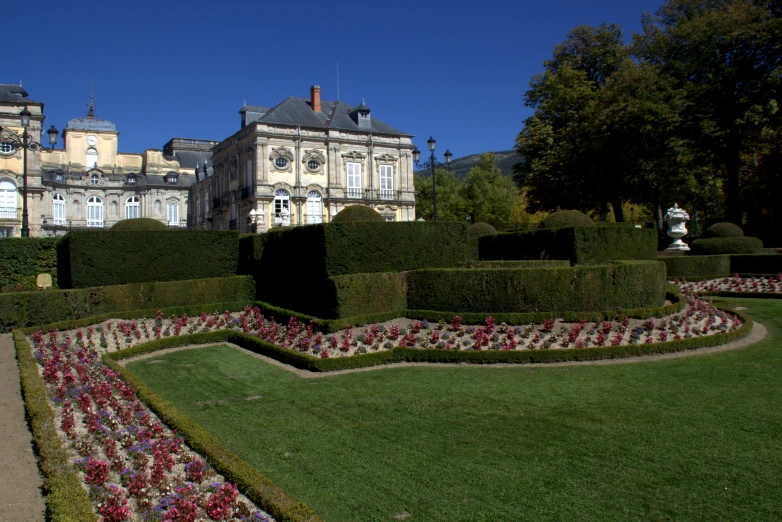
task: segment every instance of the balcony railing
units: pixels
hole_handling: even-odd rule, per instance
[[[241,189],[240,194],[240,199],[244,200],[245,199],[251,196],[254,192],[252,187],[245,187]]]
[[[377,192],[377,199],[382,200],[391,200],[398,199],[396,192],[392,190],[384,189],[378,189]]]
[[[16,208],[0,208],[0,219],[9,220],[13,220],[17,219],[17,215],[18,211]]]
[[[364,194],[364,192],[359,188],[348,188],[346,191],[346,196],[349,198],[362,199]]]

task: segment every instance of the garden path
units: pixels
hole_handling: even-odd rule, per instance
[[[0,338],[0,520],[7,522],[43,522],[45,506],[40,491],[42,484],[32,447],[32,438],[26,422],[17,362],[12,338],[10,334],[2,334]]]

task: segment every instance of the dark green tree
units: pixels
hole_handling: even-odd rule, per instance
[[[502,175],[501,170],[497,167],[495,154],[490,152],[481,154],[478,164],[470,170],[462,183],[459,191],[464,203],[464,210],[474,223],[481,222],[486,222],[498,225],[510,222],[518,192],[512,180]]]
[[[445,169],[437,168],[435,172],[438,217],[439,221],[464,221],[464,203],[459,191],[459,182],[453,173]],[[432,182],[431,177],[426,177],[419,174],[414,174],[414,184],[416,195],[416,218],[432,219],[433,211]]]
[[[782,4],[776,0],[667,0],[654,15],[648,14],[642,18],[642,33],[634,36],[633,51],[643,61],[657,68],[686,98],[688,102],[681,115],[683,126],[682,136],[692,141],[691,153],[697,156],[696,162],[711,167],[713,174],[724,182],[728,218],[738,223],[743,209],[741,174],[752,146],[752,139],[763,135],[763,128],[778,110],[777,101],[780,91],[780,66],[782,62]]]

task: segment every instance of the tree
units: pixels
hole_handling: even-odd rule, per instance
[[[459,192],[459,182],[453,173],[445,169],[437,168],[435,172],[435,177],[437,196],[438,219],[442,221],[464,221],[464,203]],[[433,216],[432,177],[425,177],[415,173],[414,178],[414,185],[416,193],[416,217],[431,220]]]
[[[678,109],[683,102],[674,89],[662,81],[655,70],[632,61],[618,25],[604,24],[598,27],[581,26],[568,33],[564,42],[555,47],[553,59],[545,62],[546,72],[533,78],[525,96],[527,105],[535,109],[517,138],[516,151],[525,159],[516,169],[516,183],[526,188],[531,210],[575,209],[603,213],[610,204],[616,221],[624,221],[623,202],[629,201],[657,206],[664,197],[685,196],[692,186],[689,173],[682,165],[682,142],[674,137],[678,122]]]
[[[753,136],[763,135],[762,128],[777,111],[777,99],[780,89],[780,65],[782,61],[782,6],[775,0],[667,0],[655,15],[647,14],[642,19],[642,33],[634,37],[633,52],[642,60],[658,69],[660,75],[669,78],[674,88],[680,90],[689,102],[682,114],[683,132],[693,143],[692,151],[700,163],[710,165],[716,175],[724,180],[728,218],[738,222],[742,211],[741,172],[746,163],[742,156]]]
[[[486,222],[494,224],[504,224],[509,222],[516,199],[517,190],[512,180],[503,176],[501,170],[497,167],[495,154],[490,152],[481,154],[478,164],[469,171],[462,184],[459,191],[464,202],[464,209],[473,222]]]

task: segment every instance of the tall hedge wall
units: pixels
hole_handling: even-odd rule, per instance
[[[250,276],[233,276],[224,278],[161,282],[139,283],[78,289],[23,292],[0,294],[0,326],[3,330],[94,316],[110,312],[236,301],[253,301],[255,294],[255,283]]]
[[[660,257],[659,260],[665,263],[667,270],[667,275],[669,279],[680,277],[691,278],[700,278],[723,277],[727,276],[731,274],[731,256],[727,255],[705,256],[680,256]]]
[[[605,265],[565,268],[517,269],[428,269],[408,272],[408,305],[409,309],[434,310],[454,310],[468,312],[592,311],[622,308],[637,308],[663,305],[665,297],[665,265],[657,262],[634,261]]]
[[[570,267],[570,262],[567,260],[552,260],[544,259],[542,260],[505,260],[483,261],[474,261],[467,264],[467,268],[555,268]]]
[[[266,234],[246,234],[239,237],[239,250],[238,273],[244,275],[260,274],[258,265],[261,260],[268,235]]]
[[[406,273],[374,273],[352,274],[337,276],[330,278],[336,297],[336,310],[324,318],[343,318],[403,310],[407,308],[406,289]]]
[[[481,237],[479,241],[480,259],[485,260],[514,260],[537,259],[568,260],[573,264],[587,265],[604,263],[615,260],[656,260],[657,239],[655,230],[648,228],[614,227],[596,226],[594,227],[569,227],[535,230],[526,230]]]
[[[477,241],[466,234],[467,225],[463,223],[435,222],[396,222],[392,223],[345,222],[320,225],[312,225],[268,232],[262,248],[262,258],[255,266],[256,273],[261,275],[263,284],[258,284],[258,298],[270,304],[321,317],[334,317],[341,305],[337,301],[334,283],[328,278],[357,273],[389,272],[396,273],[411,269],[435,267],[453,267],[478,258]]]
[[[239,251],[238,233],[231,231],[133,231],[123,232],[101,231],[74,231],[65,236],[58,245],[58,275],[61,288],[77,288],[157,281],[170,281],[233,276],[237,274]]]
[[[0,291],[31,290],[36,290],[36,278],[38,274],[47,273],[52,276],[53,288],[57,288],[57,254],[56,250],[57,238],[8,238],[0,241]]]

